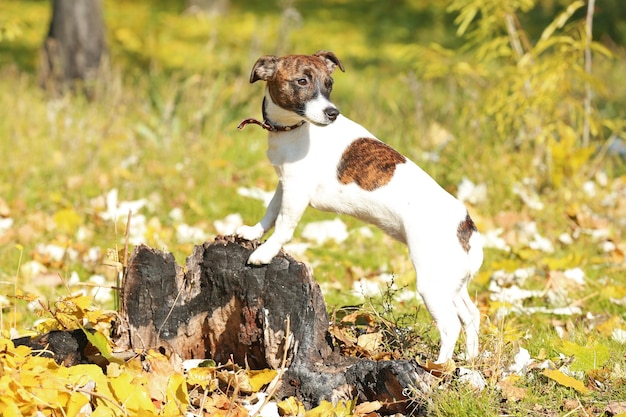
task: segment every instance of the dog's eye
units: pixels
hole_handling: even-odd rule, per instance
[[[306,78],[299,78],[301,79],[297,79],[296,81],[299,86],[304,86],[308,85],[308,79]]]

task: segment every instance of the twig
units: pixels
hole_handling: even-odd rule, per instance
[[[17,304],[18,284],[24,250],[23,245],[16,245],[20,253],[18,261],[18,265],[16,270],[14,288],[14,297],[16,297],[14,304],[14,311],[12,327],[17,329],[17,316],[18,318],[17,309]],[[0,330],[4,330],[3,316],[0,310]]]
[[[519,31],[517,29],[513,13],[507,13],[505,16],[505,22],[511,45],[512,49],[513,49],[517,56],[517,62],[524,56],[524,51],[520,39]]]
[[[292,346],[293,337],[290,331],[290,317],[291,316],[287,315],[286,320],[286,325],[283,348],[283,354],[281,364],[276,376],[272,381],[268,387],[269,391],[262,404],[252,416],[253,417],[257,417],[264,407],[268,404],[270,400],[276,393],[280,384],[279,383],[287,367],[286,365],[289,348]]]
[[[592,57],[591,46],[593,34],[592,31],[594,10],[595,6],[595,0],[589,0],[587,9],[585,29],[586,35],[584,56],[585,54],[585,73],[590,76],[592,69]],[[585,148],[589,146],[590,136],[590,122],[592,98],[592,88],[588,80],[585,84],[584,115],[582,144]]]
[[[120,312],[123,317],[125,315],[123,310],[124,306],[121,300],[122,282],[126,273],[128,264],[128,256],[129,234],[132,212],[133,211],[129,210],[127,220],[125,233],[124,254],[124,260],[122,266],[122,270],[118,272],[116,280],[117,280],[116,286],[118,289],[116,292],[117,295],[115,301],[115,310]]]
[[[129,416],[128,412],[120,405],[115,401],[109,397],[91,390],[84,389],[79,387],[75,387],[70,391],[65,391],[69,393],[74,392],[78,392],[90,395],[103,400],[109,403],[113,406],[120,410],[124,415]]]
[[[157,332],[157,345],[159,344],[160,340],[160,334],[163,327],[164,326],[171,315],[174,309],[183,290],[182,286],[178,292],[174,301],[162,323],[159,327],[159,328]]]

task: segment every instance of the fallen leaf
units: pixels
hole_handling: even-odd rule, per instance
[[[596,328],[597,330],[602,336],[609,337],[611,336],[614,330],[623,324],[623,321],[620,316],[614,315],[608,319],[600,324]]]
[[[382,407],[382,403],[379,401],[373,401],[371,402],[366,402],[359,404],[355,407],[353,411],[356,416],[364,416],[368,414],[372,413],[378,410]]]
[[[578,400],[571,399],[567,399],[567,398],[563,400],[563,408],[567,410],[573,410],[579,408],[581,404],[580,403]]]
[[[354,408],[355,400],[345,401],[341,400],[335,405],[331,402],[323,400],[318,406],[312,409],[305,413],[305,417],[347,417],[353,415],[352,411]]]
[[[572,388],[582,394],[587,394],[589,391],[582,382],[572,377],[565,375],[562,371],[557,370],[546,369],[541,374],[553,380],[561,385]]]
[[[527,389],[515,386],[515,382],[520,378],[518,377],[511,377],[500,381],[497,385],[500,388],[502,397],[507,401],[513,402],[517,402],[523,400],[527,395]]]
[[[277,371],[272,369],[265,369],[263,370],[253,370],[249,371],[249,382],[251,386],[253,392],[257,392],[261,390],[264,386],[270,383],[277,375]]]
[[[606,407],[604,411],[607,414],[612,415],[617,417],[619,415],[626,415],[626,401],[611,401]]]
[[[383,337],[381,332],[377,332],[375,333],[368,333],[360,335],[357,339],[357,344],[361,347],[370,352],[377,351],[380,347]]]
[[[441,377],[453,374],[456,369],[456,364],[451,358],[445,362],[441,364],[435,363],[428,360],[424,365],[420,365],[424,369],[431,373],[433,375],[437,377]]]
[[[372,327],[374,327],[376,324],[375,320],[373,316],[367,313],[360,311],[356,311],[347,315],[341,319],[341,324],[365,325]]]
[[[187,381],[191,386],[197,385],[207,390],[211,391],[217,388],[218,385],[215,376],[215,369],[211,368],[201,367],[197,367],[189,370],[187,374]]]
[[[287,416],[300,416],[305,414],[305,409],[303,404],[294,397],[289,397],[284,400],[277,403],[277,406],[280,412],[280,415]]]
[[[608,347],[599,343],[594,340],[589,340],[585,346],[582,346],[575,343],[563,340],[559,348],[561,352],[566,355],[575,357],[570,367],[572,371],[587,371],[601,367],[610,357],[610,353]]]
[[[185,377],[180,374],[173,374],[168,381],[167,392],[167,400],[165,403],[164,409],[162,414],[165,416],[177,416],[183,414],[183,411],[186,410],[190,403],[187,388],[187,383]]]

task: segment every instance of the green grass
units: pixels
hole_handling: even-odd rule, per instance
[[[626,209],[621,201],[605,202],[608,195],[623,188],[623,163],[599,161],[608,174],[608,185],[597,185],[597,195],[591,196],[582,191],[583,182],[592,179],[587,166],[572,171],[559,187],[549,185],[549,176],[536,160],[534,144],[515,147],[511,139],[499,137],[490,119],[467,121],[468,108],[481,107],[474,99],[482,87],[461,88],[450,80],[417,80],[411,60],[416,45],[445,37],[448,46],[457,43],[449,27],[412,28],[410,19],[424,10],[397,11],[384,19],[382,31],[360,29],[370,18],[366,8],[339,2],[341,13],[333,14],[309,1],[294,4],[305,19],[299,24],[284,25],[283,9],[253,10],[236,1],[226,16],[206,17],[178,14],[179,10],[151,8],[148,2],[104,2],[112,67],[97,83],[93,102],[73,93],[54,99],[39,89],[35,72],[37,51],[46,29],[49,3],[34,1],[9,1],[0,3],[0,15],[21,20],[23,31],[15,40],[0,40],[0,181],[0,201],[5,201],[14,225],[0,237],[0,293],[12,295],[15,288],[52,299],[67,293],[62,286],[43,285],[41,275],[27,273],[36,260],[47,267],[47,274],[66,280],[76,271],[83,280],[100,273],[112,281],[114,273],[99,260],[95,263],[83,260],[90,249],[122,248],[125,218],[116,225],[99,217],[103,196],[115,187],[121,200],[149,199],[150,204],[140,212],[147,220],[146,244],[172,251],[181,264],[194,244],[177,242],[172,209],[181,208],[186,223],[215,235],[214,221],[238,211],[248,224],[257,221],[265,210],[260,202],[237,195],[237,188],[256,186],[270,191],[276,185],[275,173],[265,158],[265,133],[251,127],[240,133],[235,127],[242,118],[260,116],[261,84],[248,84],[249,71],[257,56],[268,53],[309,52],[330,48],[342,59],[347,71],[335,74],[334,100],[343,112],[416,161],[453,194],[463,177],[488,185],[488,199],[470,208],[483,232],[501,227],[514,244],[511,252],[487,249],[484,266],[470,287],[483,313],[482,350],[490,355],[471,365],[486,376],[487,389],[478,394],[460,382],[448,382],[427,401],[430,416],[542,415],[600,413],[609,401],[626,396],[625,347],[600,326],[616,316],[615,328],[626,328],[624,308],[611,300],[626,296],[626,272],[619,251],[625,236],[619,225]],[[355,231],[363,224],[342,216],[351,233],[349,242],[312,247],[304,255],[324,289],[329,311],[354,304],[400,328],[414,329],[404,342],[390,339],[387,345],[405,357],[432,358],[439,341],[426,310],[416,301],[397,302],[390,311],[383,300],[396,290],[381,288],[382,297],[365,300],[349,291],[360,276],[393,273],[397,286],[415,290],[414,279],[406,248],[375,230],[371,239]],[[594,372],[585,372],[582,380],[595,389],[585,397],[534,372],[518,381],[528,394],[521,402],[504,401],[497,385],[521,346],[538,362],[549,359],[561,366],[572,358],[559,358],[561,339],[556,328],[563,330],[562,338],[584,345],[590,338],[609,349],[611,358],[595,373],[607,376],[600,386],[593,381]],[[584,313],[572,316],[510,314],[499,317],[499,304],[490,300],[488,288],[493,272],[532,266],[537,270],[523,288],[555,292],[555,274],[580,266],[586,273],[586,285],[567,289],[567,298],[578,301]],[[23,301],[11,299],[3,309],[3,336],[14,325],[22,332],[32,328],[36,316]],[[555,245],[554,254],[530,249],[510,219],[536,221],[538,231]],[[527,177],[536,179],[544,210],[529,209],[512,191],[512,185]],[[423,158],[423,152],[436,150],[427,132],[435,121],[456,139],[441,150],[439,162]],[[41,257],[37,244],[55,244],[70,250],[59,263]],[[617,83],[624,60],[600,64],[598,77]],[[605,228],[618,249],[611,254],[600,250],[600,242],[586,232]],[[616,89],[601,96],[610,112],[625,105],[623,91]],[[336,217],[308,209],[294,238],[297,243],[305,223]],[[559,245],[558,236],[564,233],[581,233],[572,245]],[[572,399],[580,400],[581,410],[563,408]],[[546,297],[527,301],[533,305],[547,304]],[[319,36],[331,27],[332,37]]]

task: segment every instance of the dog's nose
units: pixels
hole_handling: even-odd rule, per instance
[[[324,111],[325,115],[332,121],[334,121],[340,113],[338,109],[334,107],[327,107]]]

